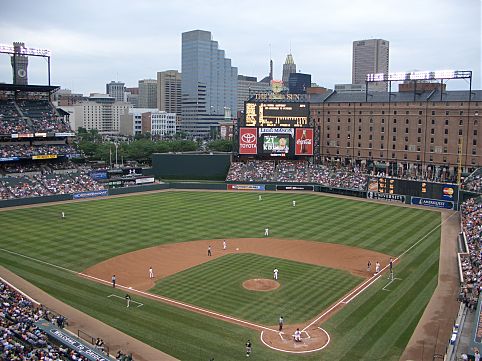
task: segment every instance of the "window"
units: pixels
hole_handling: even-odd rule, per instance
[[[408,142],[409,139],[407,135],[405,138],[405,142]]]
[[[383,114],[381,115],[385,114],[385,111],[382,110],[381,114]]]
[[[406,115],[410,114],[409,113],[408,109],[406,112]],[[407,107],[409,105],[407,102]]]
[[[373,118],[370,118],[370,124],[373,124]]]
[[[432,111],[432,115],[435,115],[435,111]]]
[[[371,125],[369,128],[370,133],[371,132],[373,132],[373,128]]]
[[[422,133],[422,129],[420,128],[418,128],[418,132],[417,130],[418,134],[421,134]]]
[[[393,136],[392,139],[394,143],[396,140],[396,136]]]
[[[384,127],[381,127],[381,132],[384,133],[385,129],[384,131]]]
[[[383,152],[380,152],[380,158],[383,158]]]
[[[393,120],[394,125],[395,124],[397,123],[397,119],[395,117]]]
[[[361,135],[359,133],[358,138],[359,139],[361,140]]]
[[[473,135],[476,136],[477,134],[477,130],[474,130]]]
[[[396,149],[396,145],[394,143],[392,146],[393,151],[394,150]]]
[[[369,135],[369,140],[372,140],[373,138],[372,134]]]
[[[396,129],[398,128],[394,127],[393,128],[393,133],[396,133]]]
[[[435,134],[434,129],[433,127],[431,130],[431,134]]]
[[[409,132],[409,128],[405,128],[405,134],[408,134]]]
[[[385,123],[385,119],[383,117],[381,120],[382,125],[383,124]]]
[[[419,115],[423,115],[423,111],[419,111]]]
[[[330,126],[328,124],[327,126],[327,130],[330,130]]]
[[[372,146],[372,143],[369,143],[369,147],[371,150]]]
[[[420,160],[420,156],[421,155],[417,154],[417,160]]]
[[[445,124],[446,126],[449,125],[449,122],[447,118],[445,121]]]
[[[448,129],[445,129],[444,132],[444,134],[448,135],[449,133],[448,134]]]
[[[445,111],[445,115],[449,115],[449,111],[447,111],[449,110]]]
[[[461,137],[462,133],[462,129],[459,129],[459,134]]]
[[[476,146],[477,144],[477,140],[475,139],[473,139],[473,145]]]
[[[447,153],[447,147],[444,147],[443,150],[444,153]]]
[[[463,121],[461,118],[459,121],[459,126],[462,126],[463,125]]]
[[[358,143],[358,148],[361,148],[361,143]]]
[[[395,153],[392,153],[391,155],[392,159],[395,158]]]
[[[460,110],[459,115],[463,115],[463,111],[461,111]]]
[[[393,113],[395,116],[397,113],[396,109]]]
[[[407,117],[406,122],[406,124],[409,124],[409,119]]]
[[[404,158],[406,161],[407,157],[407,154],[405,152],[404,154]]]
[[[434,138],[431,138],[430,141],[431,144],[435,143],[434,142]]]
[[[433,119],[431,119],[431,124],[434,125],[435,124],[435,120]]]
[[[384,135],[381,135],[381,139],[383,142],[384,138]]]
[[[422,142],[421,141],[421,137],[418,137],[417,140],[418,143]]]
[[[444,144],[448,144],[448,138],[444,138]]]

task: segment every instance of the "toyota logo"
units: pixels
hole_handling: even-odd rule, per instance
[[[256,136],[254,134],[250,133],[246,133],[241,136],[241,140],[245,143],[254,143],[256,140]]]

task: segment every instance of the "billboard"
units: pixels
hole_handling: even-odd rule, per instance
[[[312,185],[277,185],[276,188],[277,191],[314,191],[314,186]]]
[[[281,102],[267,102],[263,103],[249,102],[245,102],[245,126],[250,127],[306,127],[309,123],[309,103]]]
[[[265,185],[247,184],[228,184],[227,186],[227,190],[265,190]]]
[[[454,207],[454,203],[451,201],[446,201],[433,199],[418,197],[412,197],[411,200],[411,204],[414,205],[418,205],[436,208],[451,209],[455,208]]]
[[[240,128],[239,139],[239,154],[257,154],[257,128]]]
[[[296,128],[295,145],[295,155],[302,155],[313,156],[313,128]]]

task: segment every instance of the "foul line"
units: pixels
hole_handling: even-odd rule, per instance
[[[112,294],[107,296],[108,298],[113,297],[115,297],[123,300],[126,299],[122,297],[114,294]],[[132,300],[129,302],[138,304],[137,308],[141,307],[145,304]]]
[[[314,324],[318,322],[329,313],[334,309],[342,304],[347,304],[357,297],[360,294],[375,282],[380,277],[382,272],[390,266],[387,265],[381,269],[381,271],[373,276],[353,290],[348,293],[345,297],[330,307],[329,309],[319,316],[303,329],[302,331],[305,331]],[[431,230],[393,260],[393,263],[397,261],[408,252],[415,247],[437,229],[441,228],[445,222],[458,213],[453,213],[439,224]]]

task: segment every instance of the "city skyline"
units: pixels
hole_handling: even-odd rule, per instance
[[[182,1],[174,3],[160,3],[144,0],[134,4],[107,1],[97,4],[92,1],[65,3],[50,1],[45,4],[29,0],[21,3],[9,3],[3,5],[4,16],[0,26],[0,44],[11,45],[13,41],[23,41],[28,47],[45,48],[52,50],[52,83],[77,93],[105,92],[105,84],[113,80],[124,82],[128,88],[136,86],[139,79],[155,78],[158,71],[174,69],[181,71],[181,32],[199,29],[210,31],[241,74],[261,79],[269,74],[270,53],[274,63],[274,79],[281,79],[283,63],[288,53],[292,53],[297,65],[297,71],[312,74],[312,81],[332,89],[336,83],[351,83],[352,55],[352,43],[357,40],[380,38],[390,41],[390,71],[435,70],[444,69],[473,70],[473,89],[481,89],[481,0],[467,0],[462,8],[456,1],[426,1],[422,4],[411,0],[402,4],[391,1],[376,0],[365,2],[363,7],[353,0],[334,3],[310,1],[304,1],[288,11],[284,1],[260,3],[249,1],[239,4],[209,1],[202,4],[192,1]],[[47,84],[47,67],[44,59],[29,58],[29,83],[34,84]],[[2,53],[0,60],[0,82],[12,83],[10,57]],[[466,89],[469,85],[462,81],[450,81],[448,89]],[[118,26],[117,31],[112,31],[113,26]]]

